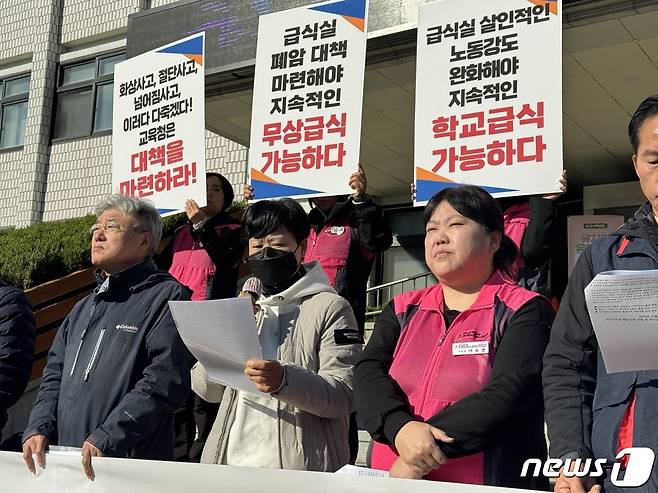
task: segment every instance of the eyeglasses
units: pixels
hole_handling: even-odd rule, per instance
[[[97,223],[90,227],[90,232],[93,236],[96,232],[103,231],[109,234],[117,234],[125,230],[120,225],[113,221],[109,221],[104,225]]]

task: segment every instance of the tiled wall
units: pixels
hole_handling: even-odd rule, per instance
[[[89,0],[64,0],[63,11],[62,36],[60,41],[64,44],[79,43],[83,40],[101,37],[107,33],[120,30],[127,30],[127,19],[129,14],[140,11],[141,0],[106,0],[89,2]]]
[[[0,227],[14,226],[17,213],[17,204],[18,188],[20,184],[22,167],[22,151],[13,151],[0,154],[0,205]]]
[[[118,0],[103,2],[90,2],[86,0],[36,0],[29,2],[22,0],[3,0],[0,12],[0,73],[12,72],[12,67],[31,62],[31,82],[26,129],[25,145],[22,149],[0,153],[0,227],[13,226],[24,226],[40,220],[49,221],[87,214],[99,198],[111,192],[111,136],[94,137],[50,144],[50,135],[59,56],[66,51],[68,59],[78,50],[88,50],[127,29],[127,17],[150,3],[152,8],[174,2],[170,0]],[[234,186],[236,197],[240,198],[246,175],[247,150],[238,144],[207,131],[207,170],[223,173]]]
[[[34,11],[45,5],[52,3],[46,0],[24,1],[26,0],[2,0],[0,12],[0,47],[2,47],[0,53],[0,65],[2,65],[2,61],[31,53],[34,42],[34,35],[39,31],[39,19],[33,15]]]

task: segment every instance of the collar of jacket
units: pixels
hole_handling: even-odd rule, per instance
[[[326,215],[320,208],[314,206],[311,210],[308,215],[311,225],[316,226],[321,228],[323,226],[327,223],[332,221],[350,215],[354,210],[354,205],[350,196],[341,196],[338,201]],[[342,201],[343,197],[348,197],[343,200]]]
[[[632,241],[635,238],[639,238],[648,242],[653,248],[654,252],[650,254],[653,258],[657,258],[658,252],[658,227],[655,220],[651,204],[647,201],[635,212],[634,216],[626,221],[618,230],[611,234],[617,236],[622,236],[627,238],[631,241],[620,256],[627,256],[639,253],[643,253],[647,254],[645,246]]]
[[[150,256],[142,261],[124,270],[110,275],[109,278],[107,291],[113,291],[126,289],[131,291],[143,283],[159,271],[152,258]],[[97,285],[95,292],[98,292],[100,287],[108,276],[103,273],[101,269],[96,269],[94,273],[96,277]]]
[[[332,287],[326,274],[318,261],[314,261],[302,265],[304,272],[303,276],[286,289],[274,294],[262,296],[258,303],[264,307],[279,306],[294,303],[302,299],[316,294],[322,292],[336,293]]]
[[[490,308],[494,307],[495,297],[502,286],[510,283],[503,278],[499,271],[494,271],[490,277],[485,282],[481,288],[478,296],[474,303],[468,310],[473,310]],[[429,289],[420,301],[419,309],[433,311],[443,313],[444,308],[444,298],[442,285],[439,283]]]
[[[318,207],[314,207],[308,214],[308,218],[312,228],[314,228],[317,232],[327,224],[341,221],[354,212],[354,204],[351,197],[344,202],[336,202],[327,215]]]
[[[647,201],[635,212],[634,216],[630,218],[616,231],[612,234],[620,236],[626,236],[630,238],[635,237],[650,239],[651,236],[656,234],[656,224],[653,215],[653,210],[651,204]]]

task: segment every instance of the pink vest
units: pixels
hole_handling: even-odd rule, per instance
[[[312,227],[308,240],[308,247],[303,261],[307,263],[315,260],[319,261],[323,269],[327,275],[332,286],[334,287],[338,271],[347,265],[351,243],[353,226],[350,225],[349,217],[342,221],[326,224],[317,234]],[[376,255],[365,248],[361,248],[361,255],[366,259],[371,259]]]
[[[422,290],[403,294],[394,298],[395,311],[402,324],[401,332],[389,372],[407,396],[411,410],[418,420],[425,420],[471,394],[482,390],[489,382],[498,342],[505,323],[513,313],[530,300],[539,295],[518,287],[504,280],[499,273],[494,273],[483,286],[477,299],[471,307],[458,315],[449,329],[446,329],[443,313],[443,290],[440,284]],[[474,484],[484,484],[484,454],[482,452],[454,459],[425,477],[430,480]],[[388,470],[398,456],[393,446],[375,443],[372,452],[372,468]],[[488,342],[488,354],[453,355],[453,344],[469,342]],[[417,306],[418,310],[407,321],[403,318],[411,306]],[[496,311],[506,315],[495,321],[494,316]],[[500,302],[504,305],[495,310],[495,305]]]
[[[327,275],[332,286],[334,285],[338,271],[346,265],[349,254],[350,244],[351,240],[352,228],[347,220],[336,224],[326,224],[317,234],[312,227],[308,240],[307,250],[303,261],[307,263],[315,260],[319,261],[323,269]]]
[[[189,224],[177,229],[172,249],[173,257],[169,273],[175,277],[180,283],[187,286],[193,291],[191,300],[206,300],[206,290],[209,280],[216,273],[216,267],[204,248],[200,240],[196,240],[193,236]],[[222,228],[236,229],[241,226],[237,224],[222,224],[216,226],[215,230],[219,233]]]
[[[513,269],[514,282],[518,280],[518,272],[524,265],[524,260],[521,251],[521,246],[524,234],[530,221],[530,204],[528,202],[520,204],[514,205],[508,208],[504,213],[504,231],[507,236],[511,238],[519,250]]]

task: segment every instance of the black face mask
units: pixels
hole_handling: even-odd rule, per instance
[[[271,291],[276,288],[282,286],[298,272],[300,266],[295,257],[296,248],[294,252],[269,247],[265,247],[249,257],[252,272],[263,284],[267,291]]]

